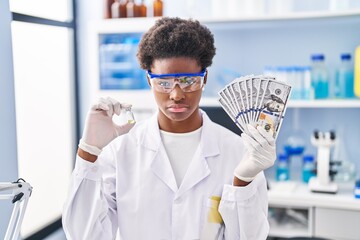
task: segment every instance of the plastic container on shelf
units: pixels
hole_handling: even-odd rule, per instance
[[[338,98],[354,98],[354,71],[352,65],[351,58],[351,54],[347,53],[344,53],[340,55],[341,61],[340,65],[336,71],[335,86],[335,97]]]
[[[325,56],[322,54],[313,54],[311,57],[312,63],[311,80],[312,86],[314,90],[314,98],[317,99],[325,99],[329,97],[329,75],[328,70],[325,64]]]
[[[280,154],[278,157],[276,172],[276,180],[279,181],[286,181],[290,179],[290,174],[289,165],[288,156],[284,154]]]
[[[315,165],[314,156],[312,155],[304,155],[303,158],[303,159],[302,178],[303,182],[308,183],[310,178],[316,175],[315,174],[314,172],[315,170]]]

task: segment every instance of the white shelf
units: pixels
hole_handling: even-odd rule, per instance
[[[353,9],[355,10],[337,11],[319,11],[297,12],[292,12],[281,14],[266,14],[250,16],[238,17],[229,17],[225,16],[220,18],[218,17],[190,17],[197,20],[203,23],[220,23],[243,22],[261,21],[286,20],[293,20],[310,19],[333,18],[351,17],[356,16],[360,16],[360,9]],[[117,25],[122,24],[129,25],[140,22],[145,24],[154,22],[161,17],[139,17],[137,18],[122,18],[106,19],[102,21],[102,23],[110,28]],[[184,18],[191,18],[188,16],[178,16]],[[128,26],[133,28],[137,26]],[[145,26],[141,26],[144,28]],[[128,32],[128,30],[125,31]]]
[[[289,109],[290,108],[360,108],[360,99],[342,100],[338,99],[340,100],[290,100],[288,104]],[[200,103],[200,106],[205,107],[220,107],[220,105],[215,97],[203,97]]]
[[[283,14],[269,14],[250,16],[241,17],[233,18],[235,17],[219,18],[198,18],[198,20],[204,23],[224,23],[239,22],[266,21],[289,20],[315,19],[336,18],[357,16],[360,15],[360,9],[354,9],[356,10],[340,11],[323,11],[295,12]]]
[[[295,20],[318,19],[344,18],[360,16],[360,9],[354,9],[356,10],[351,10],[340,12],[321,11],[317,12],[296,12],[285,14],[276,14],[278,15],[270,14],[259,15],[240,17],[228,17],[216,18],[212,17],[204,18],[194,16],[192,18],[196,19],[205,24],[227,24],[236,23],[257,22],[261,22]],[[100,22],[96,23],[97,27],[98,33],[128,33],[143,32],[150,28],[154,24],[158,17],[141,17],[139,18],[132,18],[110,19],[104,20]],[[181,16],[184,18],[190,18],[187,16]]]
[[[360,108],[360,99],[343,100],[337,99],[333,99],[335,100],[290,100],[289,103],[288,107],[293,108]]]

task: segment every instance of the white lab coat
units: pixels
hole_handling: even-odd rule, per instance
[[[68,198],[64,208],[63,217],[63,226],[68,239],[94,239],[99,240],[115,238],[118,228],[122,240],[158,240],[162,239],[191,240],[195,239],[258,240],[266,239],[269,229],[267,218],[267,191],[265,178],[262,171],[247,187],[235,187],[231,185],[233,178],[233,171],[241,159],[244,153],[244,146],[241,138],[237,135],[210,120],[203,111],[203,125],[200,144],[190,164],[181,186],[177,187],[173,172],[161,139],[156,115],[146,121],[137,123],[129,133],[117,138],[105,148],[95,163],[88,162],[77,156]],[[209,212],[212,195],[221,197],[219,210],[224,223],[213,222],[209,223]]]

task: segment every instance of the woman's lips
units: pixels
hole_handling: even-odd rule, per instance
[[[174,105],[170,105],[168,108],[168,111],[176,113],[179,113],[184,112],[188,110],[189,106],[184,104],[172,104]]]

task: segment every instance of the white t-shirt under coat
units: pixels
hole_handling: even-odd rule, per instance
[[[197,149],[199,145],[201,137],[201,127],[194,131],[186,133],[173,133],[160,130],[161,138],[172,168],[174,173],[175,179],[179,188],[185,176],[186,172]]]

